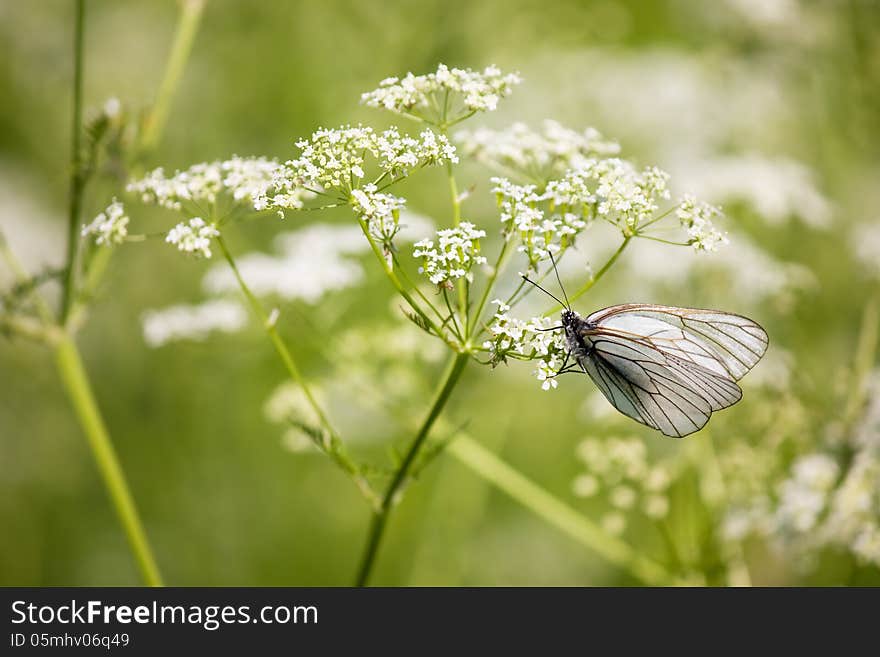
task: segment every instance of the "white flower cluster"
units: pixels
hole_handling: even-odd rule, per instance
[[[518,319],[509,315],[510,306],[497,298],[492,303],[499,306],[489,328],[491,338],[483,343],[483,348],[487,350],[493,363],[505,362],[509,358],[521,360],[537,360],[535,375],[543,390],[555,389],[558,385],[558,378],[556,374],[562,365],[567,348],[565,337],[562,332],[543,330],[549,328],[556,322],[550,317],[535,317],[527,321]]]
[[[167,178],[161,166],[148,174],[143,179],[129,182],[127,191],[138,194],[143,202],[159,205],[166,208],[179,211],[183,209],[202,211],[204,204],[214,204],[220,195],[226,192],[235,202],[252,204],[256,210],[266,209],[267,203],[266,195],[281,171],[283,166],[276,161],[260,157],[242,158],[236,156],[228,160],[196,164]],[[287,191],[289,207],[301,207],[303,199],[308,198],[309,193],[301,189]]]
[[[456,134],[456,140],[460,143],[463,153],[491,167],[518,172],[531,179],[543,182],[568,170],[582,167],[591,158],[618,154],[620,147],[616,142],[604,139],[600,133],[592,127],[580,132],[572,130],[553,120],[544,120],[541,130],[535,130],[523,123],[515,123],[507,129],[497,130],[482,127],[472,131],[463,130]]]
[[[143,335],[146,342],[150,347],[159,347],[176,340],[203,340],[213,331],[225,332],[229,333],[238,331],[246,325],[247,317],[245,310],[239,303],[225,300],[212,300],[198,305],[178,305],[158,310],[147,311],[142,317]]]
[[[367,184],[362,188],[353,190],[351,196],[351,205],[355,213],[364,220],[367,224],[370,235],[387,249],[391,247],[392,241],[400,229],[399,219],[401,210],[405,208],[405,199],[388,194],[378,192],[375,184]]]
[[[81,233],[83,237],[94,236],[96,245],[110,246],[122,243],[125,239],[128,233],[127,227],[130,220],[126,214],[122,203],[114,198],[110,205],[89,224],[84,226]]]
[[[665,517],[669,509],[668,490],[674,478],[675,470],[669,462],[650,465],[644,442],[637,438],[612,437],[605,439],[584,439],[577,448],[577,455],[586,467],[586,472],[575,477],[572,488],[575,495],[585,498],[592,497],[604,490],[611,509],[600,521],[604,528],[612,533],[620,533],[625,529],[627,521],[626,514],[639,510],[649,518],[658,519]]]
[[[557,254],[572,244],[576,236],[588,225],[591,210],[584,202],[577,205],[552,204],[547,202],[547,193],[539,194],[535,185],[517,185],[504,178],[491,178],[501,214],[500,218],[506,240],[510,239],[514,234],[518,235],[520,242],[516,250],[527,255],[530,269],[536,269],[539,262],[549,259],[551,254]]]
[[[176,246],[180,251],[208,258],[212,256],[210,246],[212,238],[220,234],[214,223],[208,224],[200,217],[195,217],[186,222],[182,222],[173,227],[167,234],[165,241]]]
[[[675,212],[682,225],[687,231],[692,246],[698,251],[716,251],[720,245],[728,244],[728,239],[725,234],[716,229],[712,220],[723,215],[720,208],[706,203],[697,201],[693,196],[686,195],[680,202]]]
[[[504,74],[496,66],[489,66],[481,72],[468,69],[449,68],[441,63],[435,72],[417,76],[411,73],[402,78],[391,77],[381,81],[377,89],[362,94],[361,101],[368,106],[389,110],[400,113],[412,113],[421,118],[428,118],[416,112],[434,109],[436,122],[451,122],[467,114],[479,111],[495,111],[498,101],[511,93],[513,87],[522,81],[517,73]],[[445,104],[445,110],[439,109]]]
[[[455,280],[462,278],[472,281],[473,277],[471,270],[473,266],[486,263],[486,258],[480,255],[480,239],[486,236],[485,231],[477,229],[471,222],[461,222],[457,227],[437,231],[436,246],[434,240],[426,239],[417,242],[414,246],[413,257],[422,258],[422,265],[418,270],[434,284],[449,288]]]
[[[455,149],[444,136],[425,130],[417,138],[401,133],[394,127],[377,134],[372,128],[363,126],[344,126],[337,129],[318,129],[310,138],[297,141],[296,145],[301,151],[299,158],[286,162],[274,182],[274,188],[286,193],[304,186],[339,190],[347,194],[352,190],[358,188],[366,177],[367,155],[375,159],[382,173],[393,176],[404,175],[419,166],[443,164],[448,161],[458,162]]]
[[[669,175],[656,167],[649,167],[639,171],[629,161],[618,158],[590,160],[582,167],[570,173],[557,183],[553,181],[547,188],[548,197],[558,204],[595,203],[597,215],[623,228],[634,230],[642,223],[651,219],[659,208],[659,202],[671,198],[667,185]],[[585,196],[584,190],[593,192]]]

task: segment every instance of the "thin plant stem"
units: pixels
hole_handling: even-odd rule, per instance
[[[473,315],[473,321],[468,332],[471,335],[476,328],[483,310],[484,309],[499,274],[504,264],[504,259],[510,243],[507,239],[505,239],[493,269],[487,281],[484,289]]]
[[[66,270],[62,288],[61,311],[61,324],[65,323],[72,305],[74,294],[77,254],[79,239],[78,235],[84,179],[81,163],[83,60],[85,0],[76,0],[75,8],[73,57],[74,63],[71,135],[71,151],[70,168]]]
[[[99,411],[80,356],[73,339],[69,336],[64,336],[55,347],[56,364],[63,384],[85,433],[96,463],[125,534],[144,582],[149,586],[162,586],[162,580],[135,504],[114,448]]]
[[[572,294],[569,295],[569,301],[573,302],[591,289],[605,274],[618,259],[632,239],[632,236],[626,236],[618,248],[605,264],[601,267],[599,271],[586,282],[582,287]],[[562,309],[562,305],[557,305],[550,310],[544,313],[544,317],[554,314]]]
[[[172,46],[155,102],[145,121],[140,146],[142,151],[148,151],[155,147],[164,129],[170,110],[171,102],[181,78],[191,51],[205,5],[205,0],[181,0],[177,26]]]
[[[356,581],[356,586],[366,586],[373,569],[389,515],[406,480],[410,469],[427,438],[433,425],[441,413],[460,378],[470,357],[467,353],[456,353],[450,361],[446,371],[439,383],[431,406],[428,413],[395,473],[384,494],[381,505],[373,514],[367,540]]]
[[[254,314],[263,325],[285,368],[293,381],[300,386],[310,406],[326,429],[333,435],[338,436],[322,407],[317,401],[295,362],[294,358],[281,337],[278,333],[275,323],[266,312],[260,302],[246,284],[222,236],[217,236],[216,240],[219,246]]]
[[[561,530],[611,563],[623,569],[645,584],[656,585],[670,584],[671,577],[662,566],[642,556],[627,543],[605,532],[585,517],[514,469],[467,435],[459,434],[448,447],[447,451],[464,465],[549,523]]]
[[[385,272],[387,277],[398,292],[407,302],[413,310],[424,320],[426,324],[436,335],[442,339],[449,345],[457,349],[457,346],[451,343],[444,334],[431,319],[405,288],[399,278],[394,271],[392,266],[388,263],[379,246],[369,233],[369,229],[365,221],[359,218],[359,224],[371,247],[371,249]]]

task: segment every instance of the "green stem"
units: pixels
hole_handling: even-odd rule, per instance
[[[55,351],[57,367],[63,384],[85,433],[104,483],[125,533],[144,582],[149,586],[162,586],[162,581],[135,504],[117,456],[96,404],[80,355],[71,337],[65,336],[57,343]]]
[[[274,347],[292,380],[300,386],[309,404],[325,428],[334,436],[338,437],[327,416],[315,397],[296,364],[294,358],[281,337],[278,333],[275,324],[266,313],[262,305],[247,285],[242,276],[222,236],[217,236],[216,240],[254,314],[266,330]]]
[[[171,101],[178,86],[191,51],[194,39],[197,32],[205,4],[205,0],[181,0],[177,27],[173,43],[155,102],[150,113],[145,120],[140,145],[142,151],[151,150],[157,143],[162,133],[170,111]]]
[[[487,281],[484,289],[473,316],[473,321],[468,332],[469,336],[475,331],[483,310],[484,309],[504,262],[504,258],[508,250],[509,240],[505,239],[494,267]]]
[[[81,155],[82,107],[83,54],[85,0],[77,0],[75,5],[73,99],[71,133],[70,187],[69,196],[67,253],[66,262],[67,267],[63,284],[61,307],[61,324],[65,323],[71,308],[74,292],[77,251],[79,240],[79,221],[84,180],[80,159]]]
[[[573,294],[569,295],[569,302],[573,302],[591,289],[605,274],[618,259],[632,239],[632,236],[626,236],[618,248],[605,264],[603,265],[597,273],[578,290]],[[543,315],[548,316],[562,310],[562,306],[557,305]]]
[[[643,557],[625,542],[608,534],[576,511],[512,468],[467,435],[459,435],[448,447],[448,452],[473,471],[546,521],[569,535],[610,562],[626,570],[645,584],[662,585],[670,583],[670,577],[663,567],[653,561]]]
[[[384,256],[380,247],[369,233],[369,229],[365,221],[359,218],[358,220],[364,234],[368,241],[375,256],[381,265],[390,281],[397,291],[407,302],[410,306],[425,322],[428,327],[439,337],[452,347],[457,348],[457,346],[452,344],[405,288],[393,269]]]
[[[380,506],[373,514],[367,542],[356,581],[356,586],[364,586],[368,583],[390,513],[411,468],[433,425],[444,408],[468,361],[470,355],[458,352],[450,362],[445,374],[438,385],[434,400],[426,417],[386,490]]]

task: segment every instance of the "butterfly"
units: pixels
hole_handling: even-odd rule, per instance
[[[621,413],[670,437],[683,437],[699,430],[707,423],[712,413],[737,403],[743,397],[738,382],[764,355],[769,343],[767,332],[751,319],[724,311],[634,303],[611,306],[583,317],[569,307],[566,296],[560,325],[552,329],[564,329],[568,352],[557,375],[575,371],[586,373],[610,403]],[[530,280],[526,279],[554,298],[551,294]]]

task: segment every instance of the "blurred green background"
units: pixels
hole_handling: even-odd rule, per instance
[[[579,130],[591,125],[621,142],[625,156],[670,170],[675,189],[695,191],[726,208],[731,251],[694,262],[638,244],[579,307],[582,312],[627,300],[722,308],[760,320],[771,336],[771,353],[744,383],[745,399],[684,442],[670,439],[604,411],[589,380],[566,381],[555,394],[540,391],[527,365],[470,369],[454,396],[447,417],[531,479],[598,523],[613,509],[606,495],[579,498],[574,483],[586,469],[577,452],[583,439],[635,438],[646,445],[648,462],[676,463],[667,516],[659,522],[628,512],[623,539],[688,582],[730,584],[731,544],[755,584],[880,584],[880,547],[869,548],[880,514],[876,479],[853,529],[792,533],[782,523],[730,539],[730,519],[755,500],[779,509],[799,458],[819,453],[837,462],[842,480],[864,441],[880,450],[873,353],[867,346],[877,289],[880,116],[880,5],[869,1],[812,2],[756,0],[633,2],[248,2],[209,0],[164,136],[147,164],[172,169],[233,154],[290,158],[293,140],[321,127],[360,122],[387,126],[387,116],[359,105],[359,97],[386,76],[428,72],[439,64],[520,71],[526,81],[495,112],[472,121],[491,126],[553,118]],[[351,583],[370,514],[349,481],[319,454],[289,450],[262,408],[284,375],[260,328],[150,349],[141,335],[144,310],[200,300],[204,263],[187,260],[158,242],[119,249],[78,341],[167,583],[178,585],[345,585]],[[3,338],[0,352],[0,585],[135,585],[139,579],[83,438],[57,379],[50,352],[36,345]],[[449,456],[443,456],[411,486],[393,518],[373,582],[391,585],[613,585],[639,582],[497,491]],[[11,244],[32,271],[62,262],[69,153],[72,2],[0,0],[0,219]],[[343,397],[330,405],[342,425],[373,427],[352,448],[380,462],[391,440],[402,445],[408,435],[356,403],[365,393],[345,384],[352,370],[394,405],[393,415],[405,425],[420,418],[440,365],[388,344],[380,351],[348,352],[352,330],[380,339],[400,315],[389,285],[365,253],[363,283],[316,302],[284,304],[281,327],[313,380],[340,380]],[[161,78],[179,11],[175,1],[88,0],[86,19],[85,100],[92,113],[114,95],[135,113],[150,105]],[[270,250],[275,235],[313,221],[350,222],[342,213],[246,224],[228,236],[235,251]],[[450,222],[445,181],[440,171],[427,173],[405,189],[411,207],[441,226]],[[464,213],[491,233],[496,214],[486,171],[467,164],[460,186],[476,185]],[[572,286],[584,277],[586,260],[599,263],[610,242],[597,230],[583,236],[581,269],[567,272]],[[108,178],[88,189],[83,219],[93,217],[121,187]],[[172,223],[169,213],[138,207],[131,216],[156,231]],[[712,492],[713,463],[720,463],[722,490]]]

